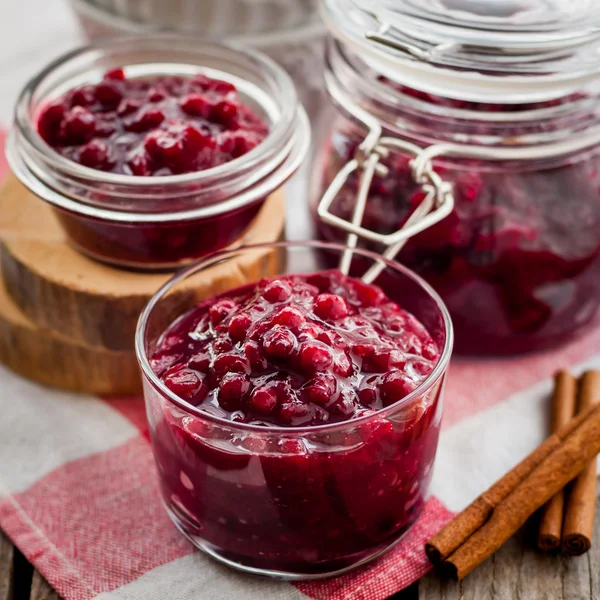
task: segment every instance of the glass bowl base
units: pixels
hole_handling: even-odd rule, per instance
[[[397,534],[391,542],[383,546],[379,545],[372,553],[366,555],[362,551],[355,561],[340,568],[333,567],[329,570],[326,564],[322,564],[323,570],[316,569],[310,572],[301,572],[272,569],[257,567],[242,562],[244,558],[237,559],[226,556],[226,552],[211,544],[192,531],[190,526],[186,521],[185,516],[180,514],[176,507],[170,505],[163,500],[163,504],[170,518],[180,533],[198,549],[219,562],[239,571],[268,578],[287,581],[295,581],[324,579],[338,576],[362,566],[380,557],[402,541],[412,528],[419,515],[418,513],[415,518],[401,533]],[[345,564],[352,560],[352,556],[341,558]],[[335,561],[339,565],[341,561]]]

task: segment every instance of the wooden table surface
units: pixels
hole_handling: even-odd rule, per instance
[[[590,552],[582,557],[573,558],[545,555],[536,551],[528,540],[532,534],[525,529],[512,539],[494,556],[461,583],[442,582],[436,574],[427,575],[420,582],[394,596],[392,600],[600,600],[600,488],[599,484],[595,526],[594,543]],[[61,600],[44,579],[25,559],[0,530],[0,600]]]

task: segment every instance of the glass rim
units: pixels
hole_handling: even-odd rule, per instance
[[[34,193],[59,208],[89,217],[124,222],[160,222],[213,216],[248,205],[280,187],[301,166],[310,145],[310,124],[288,73],[267,55],[235,43],[160,32],[146,35],[109,37],[79,47],[61,55],[29,79],[20,92],[14,111],[14,123],[7,140],[7,158],[16,175]],[[43,140],[37,130],[35,116],[44,102],[71,87],[96,80],[100,66],[106,69],[112,66],[132,67],[151,76],[167,72],[183,75],[193,72],[220,71],[222,79],[245,84],[240,91],[263,111],[269,124],[269,132],[262,142],[245,154],[218,166],[190,173],[161,176],[138,176],[107,172],[84,166],[63,156]],[[167,211],[161,208],[163,199],[175,193],[180,200],[180,205]],[[94,192],[103,187],[105,196],[100,197]]]
[[[457,151],[463,146],[467,158],[470,146],[506,149],[506,153],[520,152],[512,157],[521,161],[532,161],[548,158],[560,159],[573,153],[596,147],[600,142],[600,113],[595,109],[600,93],[600,86],[588,96],[580,95],[571,99],[572,94],[556,98],[570,100],[545,106],[539,101],[521,101],[496,105],[507,109],[494,111],[437,104],[404,92],[379,80],[380,73],[364,61],[362,57],[340,40],[330,38],[326,45],[326,67],[339,91],[352,98],[355,103],[374,116],[386,127],[396,131],[396,135],[410,137],[425,145],[438,143],[439,138],[432,138],[430,131],[407,127],[407,123],[418,123],[421,118],[432,119],[447,127],[457,122],[461,124],[483,124],[495,130],[485,136],[479,133],[477,126],[471,125],[473,130],[461,134],[460,138],[451,142]],[[513,135],[513,128],[538,126],[542,122],[551,122],[560,125],[543,132],[531,132]],[[400,108],[406,116],[403,121],[397,120],[397,112]],[[590,122],[580,117],[593,113],[595,119]],[[530,105],[522,110],[510,110],[514,105]],[[408,88],[429,93],[415,85],[407,84]],[[331,79],[326,77],[326,87],[330,96]],[[490,100],[472,101],[484,106],[490,104]],[[454,99],[436,93],[430,93],[435,97]],[[585,123],[585,129],[573,127],[581,122]],[[470,101],[459,95],[455,99]],[[502,160],[510,160],[511,157],[502,156]]]
[[[289,129],[295,116],[295,109],[298,103],[295,87],[286,71],[269,57],[258,51],[235,43],[206,39],[200,39],[188,34],[176,34],[171,31],[129,36],[121,35],[106,37],[75,48],[58,56],[29,79],[22,89],[15,104],[14,119],[24,138],[38,152],[50,152],[52,159],[66,171],[74,175],[84,175],[94,182],[128,185],[140,188],[172,183],[192,183],[225,173],[232,168],[236,169],[255,160],[268,145],[273,145],[283,137]],[[198,48],[207,47],[231,51],[252,59],[266,71],[282,92],[281,108],[282,112],[280,121],[270,128],[267,137],[248,153],[222,165],[195,172],[157,177],[128,175],[111,173],[85,166],[68,159],[57,152],[43,140],[31,122],[28,110],[29,104],[36,90],[46,77],[56,69],[87,54],[115,51],[124,45],[126,50],[128,45],[142,45],[154,42],[177,42]]]
[[[545,77],[550,73],[559,76],[556,80],[580,78],[596,74],[597,68],[592,57],[585,62],[580,59],[583,50],[593,56],[600,37],[600,11],[570,0],[570,11],[556,4],[569,4],[563,0],[538,2],[527,17],[517,10],[495,15],[490,11],[476,10],[477,2],[454,2],[452,7],[447,3],[406,0],[399,1],[381,0],[321,0],[320,7],[325,22],[334,35],[360,48],[382,64],[394,65],[405,59],[414,60],[423,65],[445,68],[460,68],[485,72],[495,71],[507,76],[518,75]]]
[[[235,249],[216,252],[179,272],[156,291],[140,315],[136,328],[135,341],[135,351],[143,375],[156,391],[183,411],[206,421],[236,430],[258,433],[295,435],[328,432],[346,429],[383,417],[414,401],[429,391],[446,372],[452,352],[454,337],[452,321],[446,305],[436,291],[422,278],[409,268],[397,262],[388,260],[376,253],[361,249],[353,249],[353,253],[375,261],[381,262],[416,283],[434,302],[442,317],[445,340],[441,355],[432,372],[409,394],[400,400],[372,414],[336,423],[312,426],[263,426],[236,422],[210,414],[190,404],[169,390],[152,369],[145,348],[145,333],[150,316],[164,296],[181,282],[214,263],[216,264],[241,252],[265,249],[287,248],[294,247],[331,250],[343,252],[346,246],[335,243],[315,241],[284,241],[262,244],[245,245]]]
[[[273,193],[283,185],[293,176],[303,163],[311,143],[310,124],[306,113],[300,105],[297,110],[297,119],[302,134],[298,136],[289,153],[273,174],[244,190],[226,199],[196,207],[158,212],[137,212],[107,207],[101,207],[74,199],[50,187],[39,179],[29,168],[18,149],[18,132],[13,129],[8,133],[5,144],[7,161],[12,171],[23,184],[33,193],[58,209],[86,217],[127,224],[150,223],[164,223],[214,217],[249,205]]]

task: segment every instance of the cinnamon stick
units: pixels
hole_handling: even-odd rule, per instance
[[[596,459],[594,458],[573,482],[567,497],[564,515],[564,522],[562,534],[562,547],[565,554],[577,556],[587,552],[591,547],[594,522],[594,517],[596,498]],[[581,378],[578,399],[578,411],[584,410],[595,404],[600,402],[600,371],[591,371],[584,374]]]
[[[497,505],[488,521],[445,561],[444,568],[448,574],[459,580],[463,578],[495,552],[523,525],[530,516],[569,482],[575,478],[600,451],[600,405],[595,405],[582,413],[586,419],[549,455],[501,502]]]
[[[520,463],[518,464],[456,517],[443,529],[426,543],[425,548],[427,555],[433,564],[439,564],[456,550],[489,519],[496,506],[502,501],[545,459],[570,435],[587,419],[593,409],[588,409],[573,419],[564,427],[548,438]]]
[[[574,417],[577,395],[577,381],[575,377],[566,371],[561,371],[554,376],[555,385],[552,400],[551,431],[554,433],[567,424]],[[565,499],[565,492],[562,488],[542,509],[537,544],[542,551],[557,551],[561,545],[563,518]]]

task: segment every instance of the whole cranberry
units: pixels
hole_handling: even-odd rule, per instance
[[[102,169],[109,165],[109,150],[107,144],[97,140],[92,140],[81,147],[79,153],[79,162],[83,165],[93,168]]]
[[[251,340],[246,343],[244,347],[244,353],[249,362],[252,372],[259,373],[267,369],[268,363],[264,355],[258,342]]]
[[[345,318],[348,314],[348,307],[345,300],[339,295],[325,293],[327,294],[321,294],[314,299],[314,311],[317,316],[324,320],[335,320]]]
[[[192,93],[181,99],[180,104],[183,111],[190,115],[199,116],[206,118],[209,117],[213,109],[213,104],[209,98],[203,94],[199,93]]]
[[[324,405],[329,402],[336,391],[336,378],[331,373],[319,373],[312,379],[308,381],[304,388],[304,393],[307,401],[313,402],[317,404]]]
[[[330,348],[318,341],[310,341],[301,343],[299,355],[301,366],[306,372],[311,373],[319,371],[323,371],[327,369],[331,366],[333,359]]]
[[[272,386],[264,386],[259,388],[254,389],[250,397],[249,403],[252,409],[261,414],[268,414],[274,410],[278,403],[277,390]]]
[[[215,326],[221,323],[229,314],[236,306],[235,300],[228,299],[224,299],[217,302],[210,307],[209,312],[211,323]]]
[[[95,87],[95,96],[98,101],[105,106],[111,108],[116,108],[119,104],[123,96],[121,91],[116,83],[106,79]]]
[[[285,302],[285,301],[289,300],[292,294],[292,289],[289,282],[280,280],[274,280],[267,283],[263,291],[263,296],[268,302],[273,303]]]
[[[88,141],[93,136],[95,129],[95,117],[88,109],[81,106],[75,106],[66,113],[62,122],[62,136],[66,143],[71,144],[77,144]]]
[[[281,405],[279,412],[279,418],[284,422],[296,426],[309,422],[311,417],[311,411],[310,407],[303,403],[297,402],[288,402]]]
[[[414,381],[401,371],[392,371],[384,376],[383,380],[380,386],[380,391],[384,406],[388,406],[400,400],[411,393],[417,387]]]
[[[187,400],[195,400],[200,401],[204,399],[208,393],[208,389],[201,378],[195,372],[185,368],[175,367],[166,374],[163,380],[166,386],[174,393]]]
[[[285,326],[293,330],[296,330],[302,326],[306,321],[306,317],[300,308],[293,306],[286,306],[280,310],[274,315],[273,320],[274,323]]]
[[[210,355],[206,350],[201,350],[191,356],[188,362],[188,366],[193,369],[200,372],[207,373],[210,367],[211,360]]]
[[[233,341],[238,342],[244,340],[246,335],[252,324],[252,318],[248,314],[240,313],[230,319],[228,326],[228,331],[230,336]]]
[[[297,345],[297,341],[293,333],[286,327],[280,325],[276,325],[263,337],[262,344],[265,354],[271,358],[282,359],[286,359],[290,357],[295,353]]]
[[[250,382],[247,376],[237,373],[226,373],[221,381],[218,392],[218,400],[220,405],[227,410],[232,411],[242,409],[242,402],[244,398],[250,390]]]

